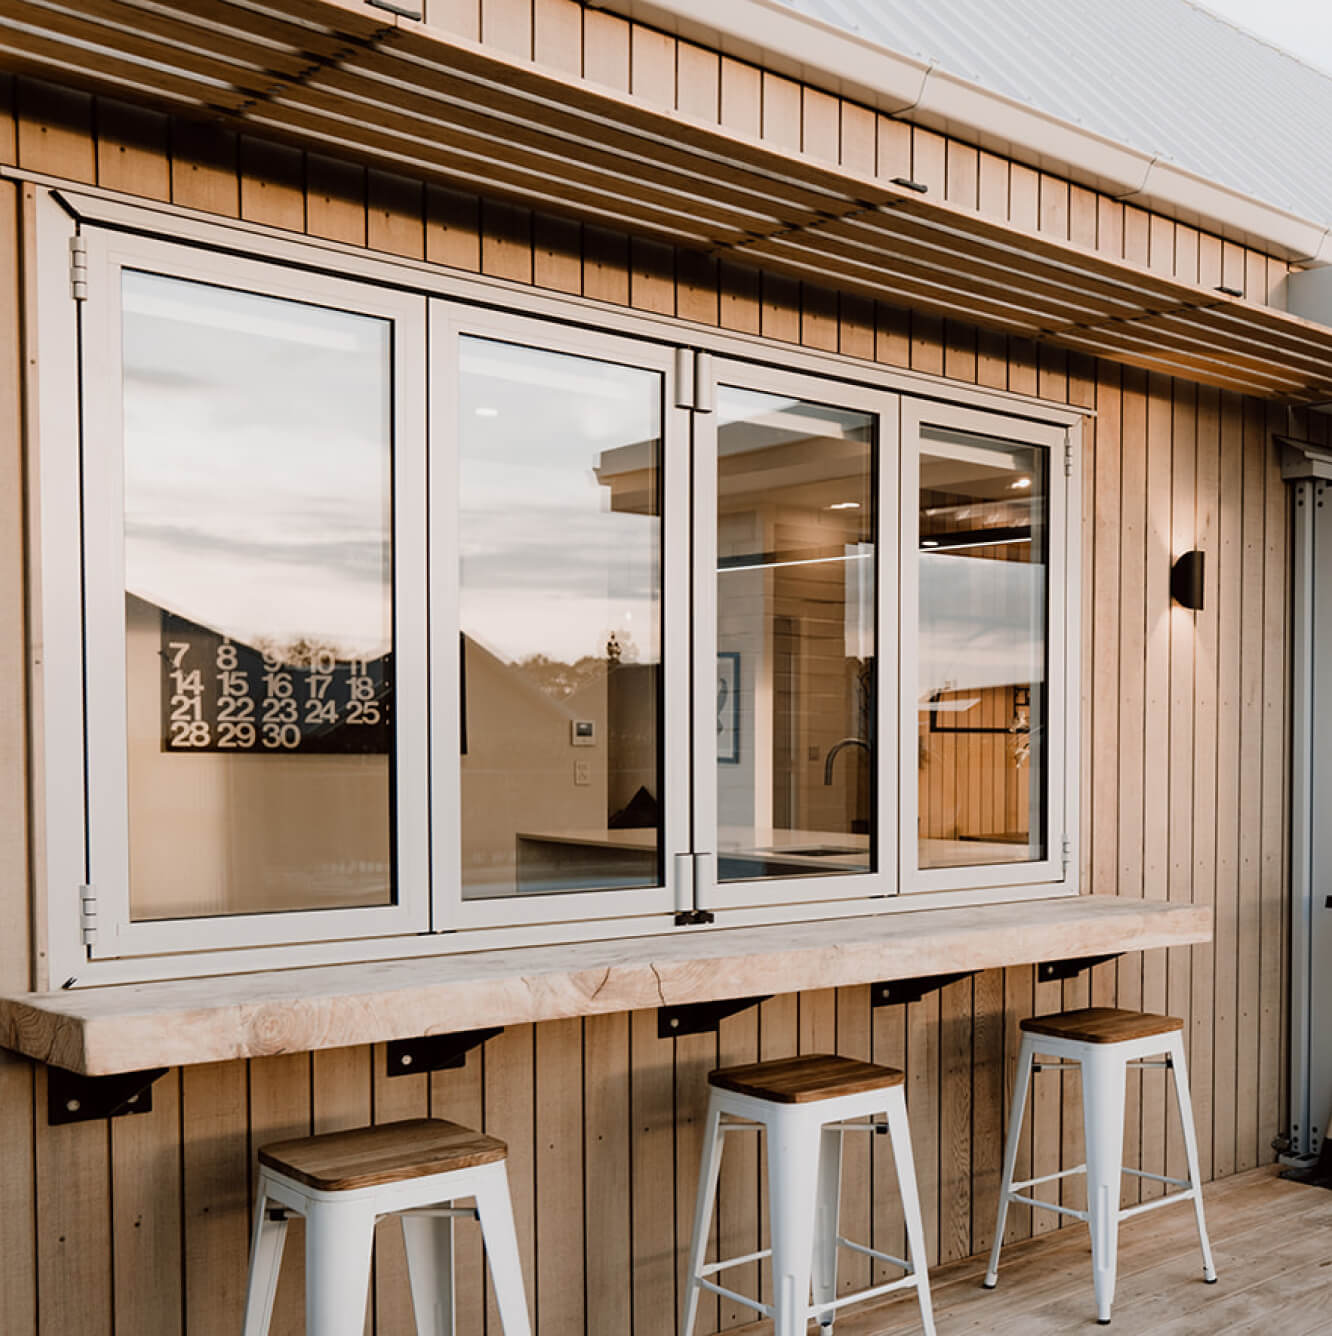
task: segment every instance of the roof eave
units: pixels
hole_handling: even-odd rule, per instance
[[[599,0],[604,7],[749,62],[1064,177],[1101,192],[1302,265],[1332,264],[1332,226],[1287,211],[950,73],[771,0]]]

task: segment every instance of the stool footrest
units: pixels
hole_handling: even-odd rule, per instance
[[[723,1270],[735,1267],[749,1262],[771,1257],[771,1249],[764,1249],[753,1253],[704,1265],[700,1271],[700,1275],[713,1275]]]
[[[1137,1177],[1184,1188],[1189,1188],[1193,1186],[1190,1180],[1161,1175],[1156,1173],[1139,1169],[1124,1167],[1120,1172]]]
[[[912,1273],[897,1280],[851,1293],[831,1303],[811,1307],[809,1316],[815,1318],[834,1311],[852,1303],[858,1303],[899,1290],[918,1286],[919,1278],[917,1274]]]
[[[1014,1192],[1006,1194],[1008,1202],[1015,1202],[1037,1208],[1051,1211],[1083,1221],[1088,1221],[1088,1212],[1077,1210],[1053,1203],[1043,1201]]]
[[[1196,1188],[1180,1192],[1166,1195],[1148,1202],[1121,1209],[1119,1213],[1120,1221],[1165,1206],[1193,1200],[1198,1194]]]
[[[703,1277],[699,1277],[695,1282],[699,1287],[742,1304],[758,1312],[765,1317],[774,1317],[775,1309],[770,1305],[764,1304],[729,1288],[721,1286]]]
[[[887,1262],[908,1272],[914,1272],[914,1268],[910,1262],[892,1255],[876,1250],[868,1246],[839,1235],[837,1239],[838,1244],[856,1252]]]
[[[1037,1185],[1042,1183],[1061,1179],[1087,1172],[1085,1163],[1075,1167],[1040,1177],[1010,1183],[1010,1190],[1025,1188]]]

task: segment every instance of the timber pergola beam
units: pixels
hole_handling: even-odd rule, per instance
[[[1222,388],[1294,402],[1332,399],[1332,329],[1221,291],[1177,280],[1069,243],[1034,235],[882,179],[670,110],[442,32],[357,0],[182,0],[168,9],[145,0],[0,0],[0,65],[369,162],[425,176],[472,192],[597,222],[799,279]]]

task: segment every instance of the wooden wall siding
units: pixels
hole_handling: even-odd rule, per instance
[[[276,1137],[434,1111],[506,1137],[529,1292],[543,1336],[671,1336],[696,1176],[705,1073],[711,1064],[828,1048],[904,1067],[932,1259],[988,1248],[1020,1018],[1093,1001],[1168,1009],[1186,1018],[1205,1171],[1220,1177],[1264,1160],[1284,1117],[1286,659],[1286,503],[1263,404],[771,278],[657,245],[50,88],[0,79],[0,159],[61,176],[636,307],[1094,407],[1085,453],[1083,878],[1092,891],[1215,903],[1213,945],[1126,959],[1065,984],[1037,984],[1030,967],[985,973],[906,1007],[871,1009],[866,987],[779,997],[723,1023],[719,1036],[658,1040],[652,1012],[511,1028],[455,1072],[386,1079],[380,1046],[174,1070],[157,1086],[151,1115],[108,1123],[47,1127],[43,1069],[0,1057],[0,1328],[9,1336],[144,1332],[206,1336],[238,1331],[246,1257],[246,1211],[257,1145]],[[1272,285],[1285,266],[1022,168],[884,121],[878,151],[912,155],[912,174],[975,195],[980,209],[1209,280]],[[20,187],[0,189],[0,586],[0,986],[26,986],[22,551],[16,227]],[[775,128],[800,100],[788,85],[680,45],[678,97],[712,87],[729,114],[761,115]],[[897,1252],[903,1236],[886,1149],[879,1138],[850,1151],[844,1224]],[[1019,1168],[1047,1172],[1081,1155],[1077,1080],[1051,1074],[1039,1080]],[[752,1249],[762,1234],[762,1152],[751,1146],[729,1156],[717,1226],[728,1253]],[[1152,1170],[1177,1168],[1180,1154],[1159,1077],[1150,1073],[1130,1091],[1126,1146]],[[536,40],[574,59],[569,6],[519,4],[512,22],[489,0],[480,15],[502,39]],[[400,1248],[385,1229],[373,1289],[375,1331],[409,1331]],[[1197,543],[1208,552],[1207,609],[1196,618],[1168,606],[1170,557]],[[474,1236],[461,1245],[462,1333],[497,1333]],[[302,1285],[298,1234],[282,1282],[275,1332],[299,1332]],[[745,1310],[708,1300],[698,1331],[744,1323]],[[1019,1209],[1009,1214],[1012,1238],[1057,1222]],[[579,12],[585,30],[621,31],[617,19]],[[872,1268],[851,1260],[843,1281],[862,1283]],[[456,9],[432,0],[432,19]],[[760,1284],[753,1264],[738,1279]]]

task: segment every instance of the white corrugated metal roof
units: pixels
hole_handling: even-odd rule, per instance
[[[948,72],[1313,221],[1332,225],[1332,77],[1187,0],[780,0],[784,5],[890,49],[934,64]]]

